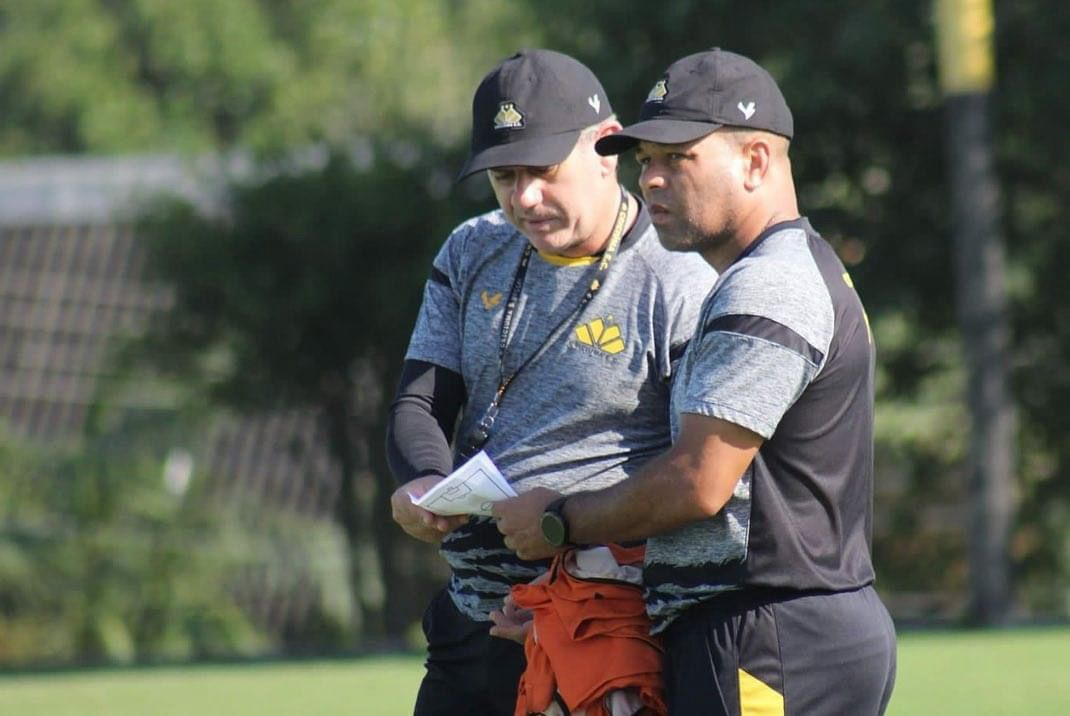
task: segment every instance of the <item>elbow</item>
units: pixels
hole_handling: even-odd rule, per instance
[[[731,495],[723,496],[719,493],[712,490],[701,490],[694,493],[692,504],[695,506],[697,519],[706,519],[712,517],[722,510]]]
[[[722,510],[731,497],[737,480],[726,480],[714,470],[703,470],[696,467],[685,471],[686,477],[684,481],[686,487],[685,492],[692,511],[691,517],[696,520],[706,519],[714,516]]]

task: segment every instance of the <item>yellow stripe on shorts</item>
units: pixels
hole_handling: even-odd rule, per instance
[[[781,694],[744,670],[739,668],[738,674],[740,697],[740,710],[741,716],[784,716],[784,700]]]

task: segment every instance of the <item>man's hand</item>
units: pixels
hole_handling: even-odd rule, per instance
[[[532,628],[533,622],[533,617],[531,612],[517,606],[514,602],[511,595],[506,595],[502,609],[491,612],[490,617],[493,624],[489,631],[491,636],[508,639],[523,644]]]
[[[543,537],[540,527],[540,520],[547,505],[561,495],[542,486],[516,497],[494,503],[493,512],[498,530],[505,536],[504,543],[506,547],[516,552],[519,557],[526,560],[532,560],[550,557],[557,551]]]
[[[419,497],[427,492],[443,478],[438,476],[426,476],[409,482],[397,488],[391,498],[392,516],[395,522],[409,535],[422,541],[434,544],[441,542],[446,534],[467,522],[471,516],[465,515],[447,516],[437,515],[413,504],[412,497]]]

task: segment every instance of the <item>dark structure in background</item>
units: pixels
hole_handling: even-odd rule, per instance
[[[968,373],[966,400],[972,420],[968,461],[972,505],[969,542],[970,590],[969,620],[988,626],[1005,622],[1010,615],[1012,602],[1009,547],[1014,516],[1015,418],[1008,380],[1011,334],[1005,282],[1005,251],[999,225],[999,188],[994,166],[989,95],[993,83],[994,61],[992,46],[994,25],[990,0],[939,0],[936,4],[940,78],[945,97],[947,160],[951,189],[957,309]]]
[[[159,191],[175,193],[206,206],[218,168],[209,166],[200,170],[170,156],[114,159],[42,159],[0,163],[0,419],[11,437],[41,444],[68,444],[78,440],[93,404],[115,372],[108,363],[112,339],[135,332],[170,302],[165,292],[151,290],[141,281],[142,255],[130,219],[137,200]],[[245,513],[255,515],[258,505],[331,526],[338,485],[319,427],[311,411],[283,411],[244,417],[218,416],[198,443],[174,446],[194,459],[191,468],[211,481],[209,490],[249,506]],[[291,579],[274,573],[285,561],[274,561],[260,569],[252,567],[237,575],[236,594],[255,621],[272,634],[301,634],[321,598],[316,585],[302,584],[302,570],[296,568]],[[168,410],[156,392],[124,391],[119,398],[123,410]],[[295,585],[283,591],[270,587],[280,582]]]

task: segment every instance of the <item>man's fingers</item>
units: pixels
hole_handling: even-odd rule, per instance
[[[494,611],[490,616],[493,623],[489,630],[490,635],[500,638],[507,639],[523,644],[527,634],[530,629],[530,622],[524,623],[509,618],[500,611]]]
[[[469,516],[465,515],[456,515],[452,516],[437,516],[434,525],[438,530],[444,533],[449,532],[465,524],[469,520]]]

